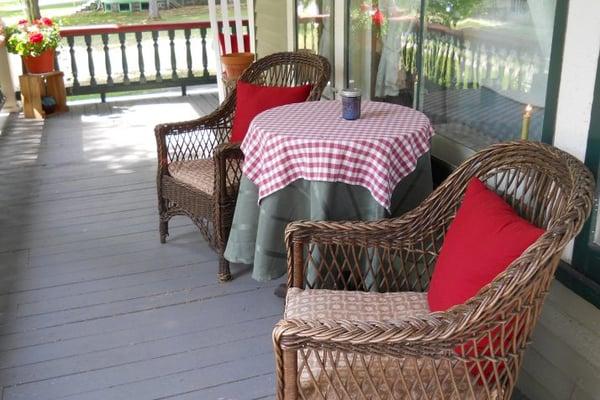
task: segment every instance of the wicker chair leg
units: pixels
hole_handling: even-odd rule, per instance
[[[226,282],[232,279],[230,271],[230,267],[229,262],[224,258],[222,254],[221,253],[219,261],[219,265],[218,280],[221,282]]]
[[[168,223],[170,218],[168,215],[168,204],[166,199],[162,197],[162,195],[160,175],[159,174],[158,195],[158,207],[159,223],[159,227],[160,243],[163,244],[166,242],[166,238],[169,234],[168,227]]]
[[[159,223],[160,242],[163,244],[166,243],[166,238],[169,234],[168,229],[168,220],[165,220],[161,219]]]
[[[298,399],[297,374],[297,350],[285,350],[284,348],[283,353],[283,395],[285,400],[294,400]]]

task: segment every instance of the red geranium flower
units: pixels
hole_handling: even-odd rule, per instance
[[[29,36],[29,42],[32,43],[38,43],[43,41],[44,37],[42,33],[34,33]]]
[[[50,18],[44,17],[41,19],[41,23],[46,26],[51,26],[53,25],[53,21]]]
[[[22,19],[18,21],[18,25],[23,25],[28,23],[28,20],[26,19]]]
[[[377,9],[376,10],[374,14],[373,13],[372,20],[373,24],[377,26],[381,26],[383,25],[385,21],[385,17],[381,10]]]

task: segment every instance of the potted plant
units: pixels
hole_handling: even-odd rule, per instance
[[[54,70],[54,66],[55,50],[60,43],[61,38],[59,28],[50,18],[42,18],[34,21],[21,20],[15,25],[5,27],[6,44],[8,52],[20,55],[22,58],[27,72],[35,74],[50,72]]]
[[[233,35],[226,35],[222,33],[219,33],[219,44],[221,52],[220,60],[223,67],[223,77],[226,82],[231,82],[236,81],[245,69],[250,66],[254,60],[255,54],[247,51],[250,47],[250,39],[248,34],[243,34],[243,49],[238,49],[237,41]],[[230,53],[227,53],[225,43],[227,39],[230,43]]]
[[[250,52],[236,53],[232,53],[221,55],[221,62],[224,68],[224,74],[226,80],[237,80],[244,70],[250,66],[254,60],[254,54]]]

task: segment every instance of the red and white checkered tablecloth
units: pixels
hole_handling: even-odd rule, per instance
[[[434,131],[428,118],[421,112],[402,106],[386,103],[366,101],[362,103],[362,114],[360,120],[348,121],[341,118],[341,101],[317,101],[286,105],[266,111],[255,117],[241,146],[245,157],[243,172],[258,188],[260,200],[300,178],[317,181],[339,182],[362,186],[368,189],[377,202],[389,210],[392,194],[398,183],[415,169],[418,159],[430,149],[430,141]]]

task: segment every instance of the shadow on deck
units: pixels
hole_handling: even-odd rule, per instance
[[[159,244],[155,186],[156,154],[153,127],[156,123],[191,119],[214,110],[218,101],[215,93],[203,95],[72,106],[70,112],[49,119],[44,123],[11,116],[0,140],[0,364],[0,398],[4,400],[25,399],[248,399],[271,398],[274,392],[274,368],[270,332],[282,313],[282,301],[272,294],[276,282],[263,284],[252,281],[248,267],[232,265],[235,280],[225,284],[216,283],[217,258],[186,218],[174,218],[168,244]]]

